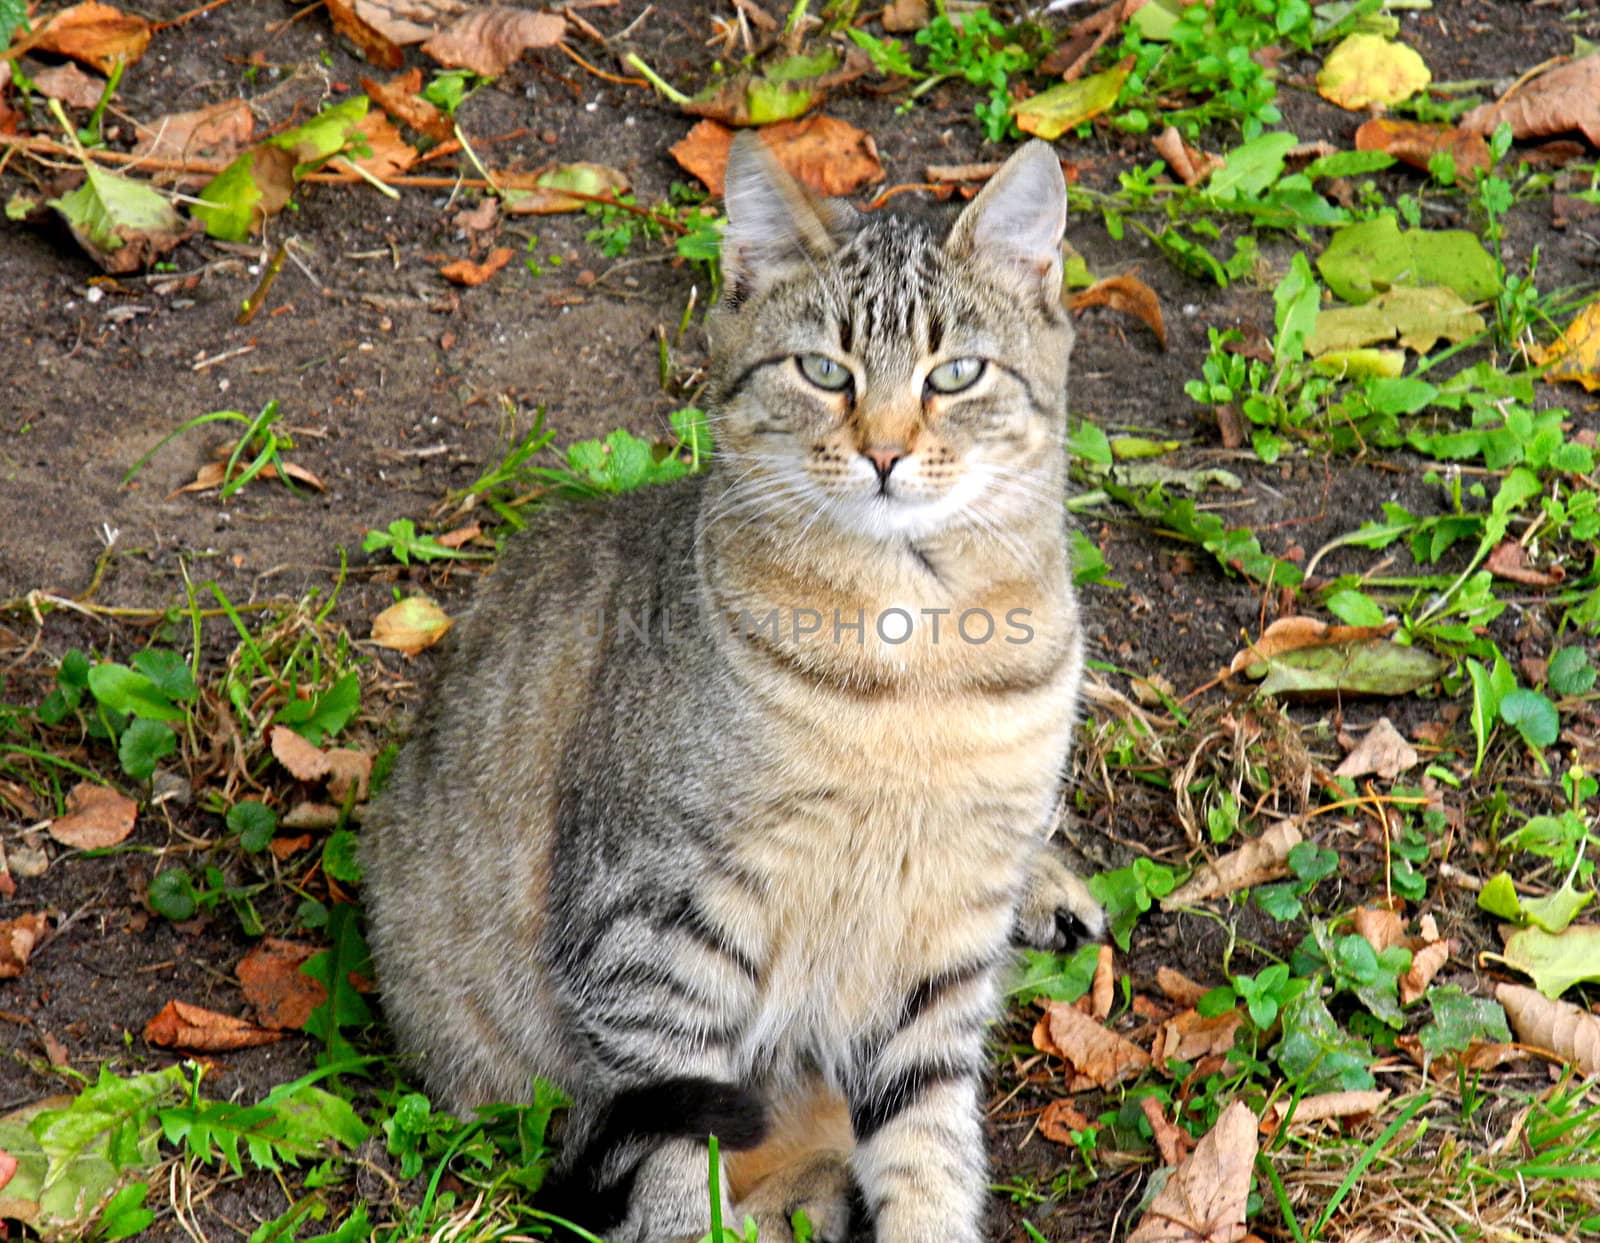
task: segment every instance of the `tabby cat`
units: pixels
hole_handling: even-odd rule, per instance
[[[1052,149],[1036,141],[1016,152],[939,242],[922,224],[812,198],[747,134],[734,143],[727,174],[724,297],[709,320],[717,453],[706,474],[595,506],[552,506],[509,550],[456,635],[365,842],[371,936],[389,1024],[435,1098],[455,1110],[527,1097],[533,1075],[557,1082],[574,1098],[547,1203],[621,1243],[697,1240],[709,1228],[708,1133],[726,1155],[724,1221],[754,1215],[764,1240],[789,1240],[791,1212],[803,1207],[821,1241],[847,1238],[852,1207],[867,1210],[880,1243],[972,1242],[981,1238],[986,1179],[980,1107],[985,1035],[1011,939],[1050,946],[1100,931],[1101,913],[1050,844],[1074,719],[1082,649],[1064,528],[1066,389],[1072,330],[1059,298],[1066,189]]]

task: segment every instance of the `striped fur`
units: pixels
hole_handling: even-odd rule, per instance
[[[1031,143],[1005,167],[941,243],[916,224],[813,201],[745,137],[730,160],[724,303],[711,322],[717,457],[707,476],[596,507],[550,510],[510,549],[457,634],[365,841],[372,940],[391,1028],[435,1097],[454,1109],[527,1096],[532,1075],[558,1081],[574,1098],[550,1203],[630,1243],[699,1238],[708,1225],[706,1134],[722,1139],[732,1214],[755,1213],[764,1239],[787,1238],[787,1214],[802,1206],[825,1241],[845,1237],[852,1184],[884,1243],[977,1240],[986,1177],[979,1110],[984,1033],[1013,934],[1043,945],[1100,928],[1093,901],[1047,846],[1072,732],[1082,650],[1063,523],[1065,397],[1071,329],[1057,297],[1065,192],[1050,148]],[[984,360],[970,388],[946,393],[932,373],[953,358]],[[848,385],[819,386],[796,358],[820,354],[848,372]]]

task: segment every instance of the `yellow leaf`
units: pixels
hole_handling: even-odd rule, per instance
[[[386,609],[373,620],[372,640],[375,644],[412,656],[438,642],[454,623],[436,603],[422,595],[405,599]]]
[[[1051,142],[1068,130],[1108,110],[1114,103],[1133,66],[1134,58],[1128,57],[1112,69],[1072,82],[1063,83],[1011,106],[1019,129]]]
[[[1354,34],[1345,39],[1329,55],[1317,77],[1318,94],[1336,105],[1354,111],[1364,110],[1373,104],[1390,105],[1404,101],[1430,84],[1431,73],[1419,54],[1409,47],[1369,34]]]
[[[1530,352],[1539,364],[1551,364],[1543,377],[1549,382],[1570,381],[1580,383],[1590,393],[1600,387],[1600,299],[1586,307],[1571,323],[1561,337],[1547,349],[1534,347]]]

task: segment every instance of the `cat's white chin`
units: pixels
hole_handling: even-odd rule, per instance
[[[834,502],[834,517],[839,524],[854,532],[887,542],[926,539],[942,533],[958,523],[969,500],[960,484],[936,499],[876,494]]]

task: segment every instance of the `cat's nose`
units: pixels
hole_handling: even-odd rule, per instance
[[[886,483],[894,466],[907,455],[903,449],[863,449],[862,453],[872,464],[878,476],[880,483]]]

